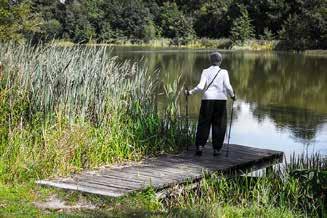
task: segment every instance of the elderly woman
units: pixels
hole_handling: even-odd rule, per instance
[[[203,70],[199,84],[193,89],[189,91],[185,90],[185,95],[192,95],[201,92],[203,93],[196,135],[196,155],[201,157],[203,148],[207,141],[209,135],[210,127],[212,125],[212,135],[213,155],[216,156],[220,154],[220,151],[223,145],[227,124],[227,117],[226,102],[229,94],[234,102],[235,98],[234,92],[229,80],[228,71],[220,68],[222,60],[222,55],[218,52],[210,54],[211,67]]]

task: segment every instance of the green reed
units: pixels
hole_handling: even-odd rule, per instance
[[[174,208],[206,208],[211,209],[220,208],[225,210],[231,206],[234,210],[238,208],[241,216],[265,217],[265,211],[274,211],[277,213],[288,214],[305,217],[309,216],[317,217],[326,215],[327,191],[327,159],[315,154],[310,156],[304,155],[297,156],[293,155],[290,159],[290,163],[284,164],[279,168],[276,168],[274,173],[265,177],[251,177],[247,176],[235,177],[226,177],[222,175],[216,174],[206,176],[192,191],[182,186],[179,188],[182,190],[179,194],[170,196],[169,198],[163,200],[164,205],[171,210]]]
[[[160,114],[157,110],[157,98],[156,94],[162,86],[160,82],[158,72],[149,72],[145,64],[133,63],[129,61],[119,62],[116,57],[112,57],[107,47],[91,47],[79,46],[59,48],[52,45],[34,47],[27,45],[0,44],[0,59],[5,69],[0,74],[0,131],[1,135],[0,150],[0,177],[8,181],[14,179],[23,180],[68,173],[111,163],[129,160],[138,160],[145,155],[150,155],[182,148],[187,139],[183,120],[179,119],[178,109],[162,108]],[[168,100],[167,105],[176,105],[179,95],[170,94],[165,96]],[[172,84],[165,87],[177,88]]]
[[[5,66],[6,71],[4,75],[4,89],[11,90],[17,87],[21,93],[28,95],[29,107],[29,116],[33,116],[34,112],[41,112],[48,115],[57,110],[63,110],[63,113],[73,118],[79,117],[84,118],[88,117],[93,119],[96,123],[100,124],[105,121],[108,110],[125,104],[131,109],[132,105],[125,103],[134,100],[139,100],[143,103],[150,103],[152,92],[156,85],[153,81],[153,75],[150,74],[145,67],[139,64],[126,62],[122,63],[118,63],[115,57],[109,57],[106,47],[97,48],[81,47],[74,47],[58,49],[54,47],[47,47],[43,48],[37,47],[33,49],[27,46],[2,45],[0,58]],[[14,98],[10,103],[15,105]],[[109,102],[118,104],[108,104]]]

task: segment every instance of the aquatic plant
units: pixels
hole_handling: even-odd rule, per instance
[[[145,64],[127,61],[119,62],[117,58],[110,55],[110,49],[103,47],[91,47],[79,46],[59,48],[52,45],[32,47],[28,45],[0,44],[0,59],[4,67],[0,87],[0,131],[1,135],[0,150],[0,176],[6,180],[18,179],[23,180],[67,173],[125,160],[138,160],[144,156],[162,152],[173,151],[181,147],[187,139],[183,120],[178,119],[177,110],[163,108],[160,114],[157,109],[156,93],[161,86],[158,71],[149,72]],[[178,95],[169,95],[167,106],[172,101],[177,101]]]

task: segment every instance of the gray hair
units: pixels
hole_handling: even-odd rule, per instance
[[[214,52],[209,55],[211,63],[212,64],[220,66],[220,65],[222,61],[222,55],[218,52]]]

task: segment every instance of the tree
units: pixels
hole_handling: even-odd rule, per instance
[[[40,31],[34,34],[32,38],[32,43],[37,43],[41,41],[46,41],[51,40],[57,38],[61,38],[63,34],[63,27],[64,23],[62,22],[64,19],[59,10],[58,4],[62,4],[58,1],[48,0],[30,0],[31,4],[31,13],[36,14],[37,14],[42,18],[43,22],[41,26],[40,27]]]
[[[288,16],[291,7],[288,2],[292,1],[282,0],[247,0],[244,4],[247,8],[250,17],[255,30],[256,37],[260,37],[261,35],[265,35],[265,28],[270,30],[272,35],[276,35],[281,29],[281,24]]]
[[[296,15],[290,15],[284,24],[282,29],[279,33],[281,39],[285,41],[283,46],[288,49],[292,48],[298,50],[304,50],[307,45],[309,42],[309,40],[305,22],[300,22],[301,18],[295,14]]]
[[[144,31],[144,41],[147,42],[148,42],[153,39],[156,38],[158,31],[153,21],[149,21],[147,26],[145,26]]]
[[[269,28],[265,27],[264,30],[263,34],[261,36],[260,34],[260,39],[263,40],[274,40],[274,36],[275,37],[271,30]]]
[[[114,33],[111,27],[109,22],[105,21],[104,21],[102,22],[101,22],[99,31],[98,36],[98,40],[101,42],[106,42],[113,38],[114,34]]]
[[[139,39],[144,39],[146,36],[145,29],[151,24],[152,18],[149,9],[145,7],[144,3],[140,0],[131,1],[123,0],[120,1],[116,0],[104,1],[103,7],[105,11],[104,19],[109,21],[112,29],[115,33],[116,37],[124,36],[128,38]]]
[[[41,27],[44,33],[48,39],[53,39],[59,37],[62,32],[62,26],[60,22],[56,19],[51,19],[49,20],[44,22],[44,23]]]
[[[201,5],[200,9],[196,12],[196,20],[194,24],[194,28],[198,36],[202,37],[217,38],[226,37],[228,36],[230,27],[228,18],[227,13],[229,10],[231,4],[230,0],[224,1],[226,0],[209,0]]]
[[[104,31],[101,29],[106,27],[107,31],[110,25],[108,21],[104,20],[104,11],[102,6],[104,2],[104,0],[85,0],[80,2],[82,3],[85,9],[84,13],[89,24],[87,24],[91,27],[87,29],[93,29],[94,33],[91,37],[95,38],[97,37],[100,38],[100,33]]]
[[[281,31],[279,33],[280,39],[284,40],[284,47],[288,49],[304,50],[310,48],[316,48],[327,49],[327,2],[324,0],[302,0],[300,5],[303,6],[297,10],[292,14],[290,14],[286,21],[283,23]]]
[[[31,6],[29,1],[20,1],[14,2],[7,0],[0,0],[0,41],[7,41],[22,42],[29,38],[35,34],[41,31],[40,27],[43,22],[41,18],[36,14],[31,13]]]
[[[178,8],[176,3],[173,3],[165,2],[161,8],[160,21],[160,26],[162,29],[162,33],[165,37],[172,38],[189,38],[193,37],[194,33],[193,27],[192,26],[192,22],[186,18],[186,17]]]
[[[233,42],[234,43],[243,45],[246,40],[252,38],[254,35],[254,29],[251,23],[251,21],[249,17],[247,9],[242,5],[240,7],[240,11],[241,15],[233,21],[233,22],[230,34],[231,34],[231,38]]]

